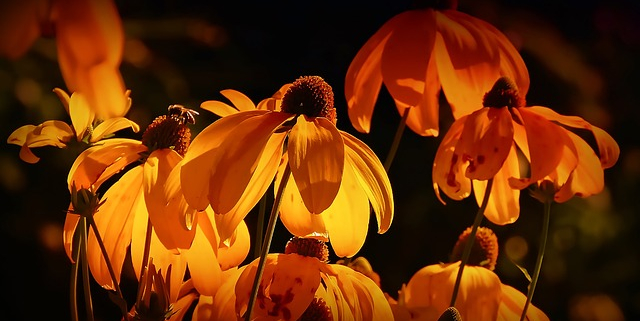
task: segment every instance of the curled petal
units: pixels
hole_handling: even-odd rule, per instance
[[[463,161],[461,155],[456,149],[456,145],[459,140],[466,121],[468,116],[463,116],[452,124],[440,144],[435,156],[432,171],[433,186],[437,196],[440,201],[445,204],[440,195],[440,189],[450,198],[456,200],[460,200],[469,196],[471,192],[471,181],[464,174],[467,163]]]
[[[322,216],[317,214],[310,213],[303,201],[298,190],[294,177],[290,177],[285,188],[281,199],[280,212],[280,217],[284,225],[290,233],[296,236],[326,235],[327,231]],[[279,190],[282,179],[282,170],[279,170],[274,185],[275,191]]]
[[[289,88],[293,84],[288,83],[283,85],[280,89],[269,98],[264,99],[258,103],[256,109],[275,111],[281,111],[281,107],[282,99]]]
[[[601,192],[604,187],[604,173],[600,161],[595,153],[587,143],[583,139],[576,135],[569,132],[569,136],[575,145],[578,152],[578,164],[572,171],[567,181],[560,188],[554,197],[554,201],[561,203],[566,201],[575,195],[581,197],[587,197]]]
[[[76,136],[70,126],[64,122],[55,120],[49,120],[35,127],[32,132],[28,133],[26,137],[25,144],[31,148],[45,146],[54,146],[59,148],[63,147]]]
[[[194,286],[200,294],[207,296],[214,296],[220,286],[222,271],[217,256],[219,242],[218,237],[208,216],[205,212],[198,213],[199,219],[199,223],[194,230],[195,234],[191,248],[187,250],[184,254],[187,260],[189,269]]]
[[[221,117],[225,117],[239,112],[237,109],[225,103],[220,101],[211,100],[207,101],[201,103],[200,107],[213,113]]]
[[[7,143],[21,146],[25,144],[27,137],[29,133],[33,132],[36,127],[35,125],[24,125],[13,131],[11,135],[7,138]]]
[[[344,166],[344,145],[342,137],[335,125],[325,118],[309,118],[305,115],[298,118],[290,133],[287,151],[292,172],[304,203],[311,213],[321,213],[333,202],[338,191],[342,178]]]
[[[235,90],[230,89],[226,89],[221,91],[220,93],[232,102],[233,105],[240,111],[256,110],[255,104],[247,96],[240,92]]]
[[[107,136],[116,132],[123,129],[130,128],[135,132],[139,132],[140,128],[136,123],[126,118],[122,117],[113,117],[115,118],[110,118],[104,121],[94,128],[89,142],[94,143],[101,140]]]
[[[246,258],[250,250],[251,243],[249,230],[245,221],[243,220],[238,225],[232,236],[218,246],[218,260],[223,271],[239,266]]]

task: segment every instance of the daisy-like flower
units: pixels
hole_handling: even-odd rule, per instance
[[[60,99],[71,119],[71,126],[60,120],[50,120],[38,125],[25,125],[15,130],[9,137],[6,142],[21,146],[20,157],[24,162],[35,163],[41,159],[31,152],[31,148],[46,146],[54,146],[60,148],[64,148],[73,141],[82,142],[91,145],[96,143],[122,129],[131,128],[135,132],[139,131],[138,125],[124,117],[116,117],[105,119],[97,118],[94,110],[87,99],[86,95],[76,92],[69,97],[67,93],[57,87],[54,91]],[[127,110],[130,104],[128,92],[122,97],[128,101]]]
[[[284,254],[268,254],[264,274],[258,289],[258,297],[252,315],[252,320],[392,320],[392,313],[382,291],[370,278],[343,265],[326,263],[328,256],[328,250],[325,243],[316,239],[295,237],[288,243]],[[258,260],[241,267],[236,275],[227,280],[209,304],[210,317],[217,320],[236,320],[246,314],[249,297],[257,267]]]
[[[202,209],[210,204],[215,213],[226,217],[218,227],[222,238],[240,222],[255,205],[270,185],[277,173],[276,186],[280,182],[285,166],[290,166],[292,175],[283,193],[280,214],[283,222],[292,234],[302,236],[313,234],[328,236],[337,256],[352,256],[361,248],[367,233],[371,204],[378,219],[379,233],[384,233],[391,223],[393,215],[393,201],[391,187],[386,173],[377,157],[369,147],[353,136],[335,128],[336,117],[331,87],[319,76],[300,77],[288,89],[282,98],[280,110],[247,109],[221,118],[200,132],[191,145],[183,161],[180,177],[185,199],[193,208]]]
[[[0,55],[16,58],[22,55],[40,35],[55,36],[59,65],[68,90],[82,93],[101,119],[124,116],[128,109],[124,83],[119,70],[124,48],[124,33],[121,20],[114,2],[110,0],[30,0],[26,1],[5,1],[0,6]]]
[[[435,8],[424,8],[406,11],[395,16],[383,25],[360,49],[348,69],[345,82],[345,93],[349,108],[349,117],[354,127],[361,132],[368,133],[376,100],[383,83],[394,100],[400,114],[404,115],[405,109],[410,108],[406,123],[411,130],[422,136],[437,136],[439,132],[439,94],[442,89],[456,119],[468,114],[478,109],[477,102],[499,76],[510,76],[526,95],[529,84],[528,72],[522,58],[506,36],[489,23],[456,10],[458,1],[448,1],[436,1],[441,4]]]
[[[498,79],[492,89],[484,96],[482,108],[467,116],[463,116],[454,122],[443,139],[436,154],[432,171],[434,188],[439,199],[441,190],[451,199],[460,200],[470,195],[472,187],[478,204],[482,201],[488,180],[493,178],[493,186],[484,215],[495,224],[506,224],[514,222],[519,216],[519,198],[520,190],[532,184],[547,180],[553,182],[555,189],[554,202],[564,202],[574,196],[585,197],[598,193],[604,188],[604,170],[614,165],[619,157],[619,146],[609,134],[579,117],[561,115],[546,107],[537,106],[525,107],[525,102],[515,83],[505,76]],[[597,154],[583,139],[568,128],[584,130],[593,135],[598,148]],[[518,153],[523,154],[529,165],[529,176],[521,176]]]
[[[224,270],[241,263],[249,252],[249,232],[243,221],[225,238],[226,244],[220,240],[211,209],[207,208],[197,211],[189,207],[182,197],[179,185],[166,184],[174,166],[181,161],[190,141],[190,131],[187,124],[193,122],[193,111],[178,105],[171,105],[167,115],[159,116],[147,128],[140,141],[129,139],[110,139],[88,149],[78,156],[71,169],[68,180],[71,186],[92,186],[97,190],[108,179],[134,162],[140,163],[130,168],[105,192],[100,210],[93,216],[118,280],[129,246],[136,273],[140,276],[148,222],[152,224],[150,254],[159,270],[166,272],[170,264],[173,271],[171,285],[177,287],[181,285],[187,265],[199,292],[212,295],[220,284],[219,275]],[[98,246],[95,233],[91,232],[88,241],[89,265],[96,281],[106,288],[114,288],[106,264]],[[66,219],[64,231],[65,246],[69,255],[74,233],[79,217],[69,214]],[[172,191],[170,199],[165,192],[165,188]],[[220,259],[224,252],[229,258]]]
[[[522,310],[527,297],[512,287],[501,283],[499,277],[493,272],[496,263],[498,252],[498,245],[496,236],[489,228],[479,227],[469,263],[465,267],[455,308],[459,311],[462,320],[495,321],[504,321],[517,320]],[[409,282],[400,289],[398,301],[388,296],[396,321],[419,320],[437,320],[446,311],[449,306],[456,278],[460,264],[460,256],[472,228],[468,228],[461,235],[452,254],[453,263],[429,265],[421,269],[413,275]],[[550,320],[538,307],[530,306],[527,313],[527,320]]]

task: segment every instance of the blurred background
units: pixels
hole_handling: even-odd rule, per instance
[[[520,51],[530,72],[531,86],[527,97],[528,105],[548,106],[563,114],[580,116],[610,133],[621,146],[621,157],[614,167],[605,171],[606,188],[601,194],[585,199],[575,198],[563,204],[554,204],[544,265],[533,302],[553,320],[640,320],[640,236],[639,229],[640,155],[638,76],[640,69],[640,2],[632,0],[590,1],[459,0],[459,10],[485,20],[502,30]],[[334,88],[338,113],[338,127],[365,141],[384,161],[400,118],[384,86],[374,112],[371,134],[356,133],[348,120],[343,88],[347,68],[361,46],[392,16],[411,8],[411,1],[327,1],[312,3],[301,1],[273,1],[269,2],[145,0],[141,1],[116,1],[127,37],[121,71],[134,103],[128,116],[144,128],[157,116],[164,114],[169,104],[181,104],[202,112],[192,130],[194,135],[217,118],[198,106],[205,100],[225,100],[219,91],[233,88],[246,94],[256,103],[302,75],[320,75]],[[62,248],[62,226],[69,200],[65,177],[78,151],[44,147],[33,151],[43,159],[38,164],[27,164],[18,159],[19,146],[4,144],[0,150],[0,191],[3,203],[0,218],[0,241],[3,248],[0,275],[5,301],[0,320],[69,319],[69,282],[71,265]],[[389,173],[395,197],[396,215],[389,231],[379,236],[374,216],[371,221],[368,239],[358,256],[365,256],[381,276],[383,290],[393,297],[420,267],[446,261],[459,235],[472,221],[478,207],[473,198],[441,204],[435,197],[431,180],[432,160],[442,137],[420,137],[407,129]],[[8,137],[14,129],[26,124],[38,124],[48,119],[70,120],[52,88],[66,88],[57,65],[54,39],[42,38],[23,56],[16,60],[0,59],[0,137]],[[542,220],[542,205],[524,192],[521,197],[521,214],[516,223],[505,226],[484,225],[493,228],[501,242],[497,272],[502,281],[526,293],[527,280],[513,262],[533,270]],[[118,320],[118,310],[94,283],[94,302],[97,320]],[[271,251],[282,252],[289,233],[279,224]],[[452,123],[451,111],[442,106],[441,133]],[[124,292],[135,294],[130,271],[125,271]],[[254,234],[256,212],[245,219]]]

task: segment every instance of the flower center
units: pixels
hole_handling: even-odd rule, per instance
[[[495,83],[489,92],[486,93],[483,98],[483,107],[490,107],[499,108],[504,107],[524,107],[526,103],[524,98],[519,93],[517,86],[514,81],[507,77],[500,77]]]
[[[186,124],[194,122],[192,114],[185,112],[185,114],[176,114],[175,105],[169,106],[169,114],[157,117],[147,128],[142,137],[142,143],[149,148],[149,152],[159,149],[169,148],[173,149],[183,157],[190,143],[191,133]]]
[[[477,231],[470,255],[468,265],[481,266],[493,271],[497,262],[498,250],[498,241],[496,236],[491,229],[484,227],[479,227]],[[458,240],[455,245],[451,257],[451,261],[454,262],[460,260],[465,246],[471,231],[471,227],[469,227],[460,235]]]
[[[337,120],[334,105],[334,95],[331,86],[326,83],[320,76],[304,76],[297,79],[289,88],[282,98],[281,110],[286,113],[299,114],[303,114],[312,117],[325,117],[335,124]]]
[[[290,254],[294,253],[299,255],[318,258],[322,262],[327,262],[329,254],[328,252],[328,248],[323,241],[312,238],[297,237],[293,237],[287,242],[285,250],[285,254]]]
[[[329,307],[326,303],[322,298],[314,298],[312,301],[297,321],[332,321],[333,319],[331,311]]]

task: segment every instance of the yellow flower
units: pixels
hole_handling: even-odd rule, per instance
[[[353,125],[358,131],[368,133],[375,103],[383,83],[394,100],[400,114],[407,108],[411,108],[407,120],[408,127],[417,134],[424,136],[437,136],[439,132],[439,94],[442,89],[456,119],[468,114],[478,109],[477,102],[499,76],[513,77],[525,95],[529,86],[529,76],[525,64],[516,49],[503,34],[489,23],[456,10],[457,1],[448,1],[447,7],[416,9],[400,13],[385,23],[360,49],[348,69],[345,82],[345,93],[349,108],[349,117]]]
[[[380,289],[370,278],[343,265],[326,263],[328,252],[324,242],[309,238],[293,238],[287,245],[286,254],[268,254],[264,272],[259,288],[257,300],[252,315],[252,320],[304,320],[304,313],[317,316],[312,320],[392,320],[392,314],[389,305]],[[228,278],[215,296],[209,303],[209,317],[216,320],[235,320],[246,313],[250,294],[257,268],[258,259],[248,265],[240,268],[235,276]],[[202,313],[196,307],[196,313]]]
[[[94,144],[120,130],[131,127],[135,133],[139,131],[139,125],[123,117],[117,117],[105,119],[97,118],[85,95],[77,92],[69,97],[67,93],[57,88],[53,91],[58,95],[71,119],[71,126],[62,121],[54,120],[46,121],[38,126],[32,125],[25,125],[15,130],[9,137],[6,142],[21,146],[20,157],[24,162],[35,163],[41,159],[31,152],[31,148],[46,146],[54,146],[62,149],[73,140],[90,144]],[[130,102],[127,91],[125,98]]]
[[[393,201],[391,187],[386,173],[374,152],[361,141],[335,127],[336,118],[331,87],[318,76],[297,79],[283,96],[280,111],[274,110],[251,109],[249,104],[237,106],[240,111],[221,118],[200,132],[188,149],[183,162],[180,179],[186,201],[195,208],[202,209],[210,204],[215,213],[224,217],[218,226],[221,235],[234,230],[237,223],[242,220],[264,194],[278,172],[277,186],[284,166],[290,166],[292,175],[284,192],[281,209],[282,221],[292,234],[302,236],[313,234],[328,237],[337,256],[352,256],[361,248],[367,233],[371,204],[378,219],[379,233],[384,233],[391,223],[393,215]]]
[[[141,164],[128,169],[116,182],[107,189],[103,197],[104,202],[94,217],[98,229],[106,247],[108,255],[118,278],[129,247],[135,271],[139,276],[148,222],[153,225],[150,254],[159,270],[166,271],[170,264],[173,268],[171,286],[180,287],[187,264],[195,285],[201,293],[213,294],[220,284],[219,277],[223,270],[239,265],[249,252],[249,231],[243,222],[222,241],[218,235],[213,214],[210,208],[197,211],[189,207],[182,196],[180,186],[168,183],[173,168],[181,161],[190,139],[190,132],[186,124],[192,118],[191,111],[180,106],[171,105],[167,116],[157,117],[144,133],[141,141],[130,139],[110,139],[88,149],[78,156],[69,173],[68,184],[79,186],[93,186],[96,190],[108,179],[137,161]],[[95,280],[105,288],[114,287],[96,240],[96,235],[91,231],[88,242],[89,264]],[[70,255],[74,231],[79,218],[69,213],[66,220],[64,231],[65,248]],[[177,288],[172,293],[178,294]]]
[[[619,157],[619,146],[612,137],[603,130],[576,116],[563,116],[546,107],[536,106],[527,107],[515,84],[507,78],[500,78],[484,97],[483,108],[460,118],[454,122],[440,144],[434,160],[432,175],[434,189],[440,198],[440,190],[453,200],[462,200],[471,194],[472,186],[478,205],[482,200],[488,179],[495,179],[484,216],[496,224],[506,224],[514,222],[519,216],[519,191],[531,184],[546,180],[552,181],[556,189],[554,201],[563,202],[574,196],[586,197],[600,192],[605,187],[603,170],[614,165]],[[598,154],[579,136],[566,128],[587,129],[594,137],[598,147]],[[518,153],[522,153],[529,164],[529,177],[521,177]]]
[[[498,245],[496,236],[489,228],[479,227],[469,263],[464,269],[455,306],[464,320],[492,321],[496,320],[503,321],[517,320],[521,313],[527,296],[510,286],[502,284],[499,278],[493,271],[497,257]],[[463,232],[453,252],[453,263],[429,265],[417,271],[398,293],[398,301],[388,296],[396,321],[421,320],[437,320],[449,306],[460,264],[459,257],[470,233],[470,228]],[[549,321],[548,317],[539,309],[534,306],[529,306],[527,313],[528,320]]]

